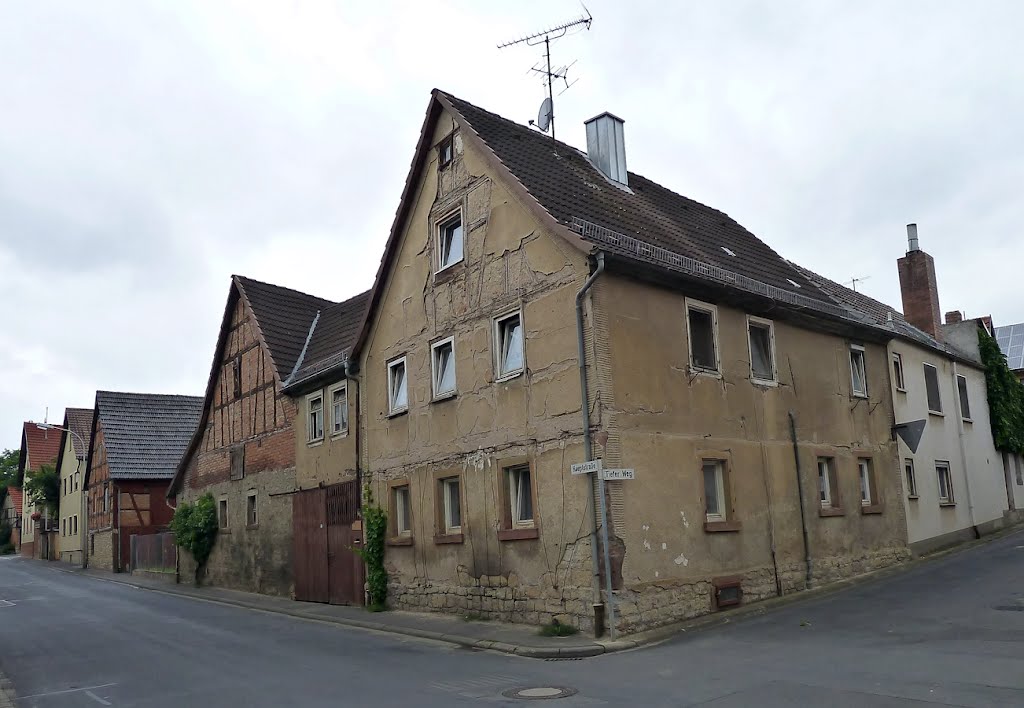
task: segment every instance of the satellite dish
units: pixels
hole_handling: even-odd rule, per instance
[[[542,132],[547,132],[550,126],[552,115],[552,102],[550,98],[545,98],[540,107],[538,115],[537,126]]]

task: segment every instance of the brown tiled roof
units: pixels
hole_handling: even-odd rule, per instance
[[[21,515],[23,511],[23,493],[21,488],[17,487],[7,487],[7,493],[11,498],[13,507],[15,511],[16,515]]]
[[[87,454],[92,432],[93,409],[67,408],[65,412],[65,426],[76,434],[71,436],[73,448],[76,455],[84,458]]]
[[[274,365],[282,381],[290,376],[303,350],[313,322],[319,313],[335,304],[331,301],[284,287],[265,283],[242,276],[233,277],[247,299],[258,326],[262,333]]]
[[[30,421],[25,421],[23,430],[22,458],[20,462],[20,468],[22,472],[29,471],[37,471],[44,464],[55,464],[60,448],[62,434],[60,430],[50,429],[40,429],[37,423]],[[30,466],[26,468],[26,461]]]
[[[558,221],[570,227],[579,219],[680,255],[822,303],[830,312],[835,305],[813,288],[803,275],[777,253],[725,213],[678,194],[636,173],[628,173],[628,190],[609,181],[581,151],[446,93],[439,92],[532,196]],[[622,249],[603,241],[598,243],[602,249],[661,265],[658,261],[646,258],[633,249]]]
[[[370,292],[366,291],[343,302],[330,306],[321,312],[298,368],[290,378],[290,383],[298,383],[334,368],[346,360],[354,343],[368,303]]]

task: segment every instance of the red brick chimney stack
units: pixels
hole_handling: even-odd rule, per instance
[[[947,325],[952,324],[957,324],[963,322],[963,315],[961,311],[955,311],[950,311],[945,314],[945,322]]]
[[[916,224],[907,224],[908,248],[906,255],[898,260],[898,267],[905,318],[908,322],[936,338],[941,339],[941,328],[940,309],[935,270],[933,257],[920,249]]]

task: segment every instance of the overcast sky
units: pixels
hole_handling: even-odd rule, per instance
[[[371,287],[432,88],[438,87],[522,123],[534,117],[545,90],[527,71],[541,52],[525,46],[497,51],[497,43],[574,17],[582,8],[571,0],[501,2],[195,1],[0,2],[0,373],[0,448],[19,446],[21,420],[61,419],[66,406],[91,406],[97,389],[203,394],[232,272],[339,300]],[[556,101],[558,136],[583,148],[583,120],[606,109],[624,118],[629,169],[732,215],[781,254],[838,281],[869,277],[859,289],[900,308],[896,261],[905,252],[905,223],[919,222],[921,246],[936,258],[942,308],[995,316],[998,325],[1024,321],[1019,295],[1024,203],[1024,53],[1019,48],[1024,2],[823,2],[590,2],[594,26],[553,44],[556,64],[579,60],[570,73],[580,81]]]

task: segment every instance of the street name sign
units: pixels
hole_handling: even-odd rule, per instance
[[[574,475],[586,474],[599,471],[603,469],[602,460],[599,459],[580,463],[575,463],[571,465],[571,473]]]
[[[609,468],[602,471],[602,478],[606,481],[631,480],[635,479],[635,469],[631,468]]]

